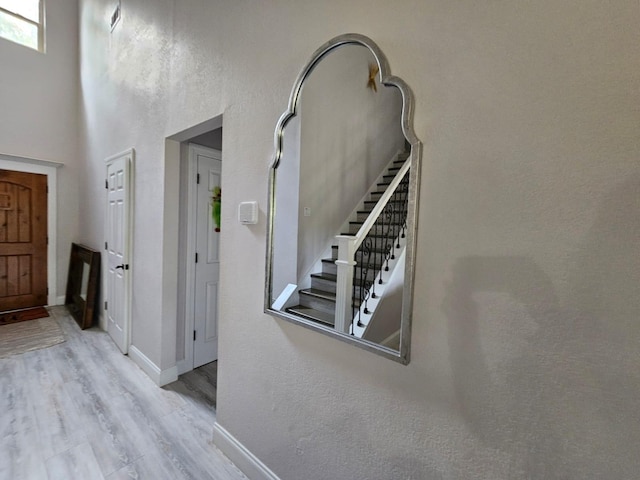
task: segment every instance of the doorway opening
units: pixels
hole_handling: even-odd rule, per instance
[[[47,178],[44,174],[0,170],[0,312],[5,312],[45,306],[47,301]]]
[[[45,187],[46,191],[45,236],[45,282],[45,303],[39,302],[50,306],[64,304],[64,296],[58,297],[57,292],[57,272],[58,268],[57,239],[57,171],[63,164],[56,162],[32,159],[4,154],[0,154],[0,170],[33,174],[46,176],[46,182]],[[11,202],[10,197],[5,195],[4,200]],[[18,195],[15,200],[20,200]],[[10,204],[4,207],[9,208]]]
[[[218,344],[218,300],[220,268],[219,246],[221,233],[220,216],[222,193],[221,163],[222,163],[221,151],[189,143],[187,158],[187,195],[181,195],[181,199],[186,197],[187,210],[186,221],[186,241],[184,261],[185,267],[185,360],[191,368],[197,368],[217,360]],[[188,335],[192,330],[193,336]]]
[[[188,380],[191,376],[206,378],[215,390],[217,374],[218,320],[218,291],[220,264],[219,245],[225,228],[219,223],[223,189],[222,116],[219,116],[169,138],[179,141],[180,157],[179,173],[178,252],[176,351],[177,374]]]

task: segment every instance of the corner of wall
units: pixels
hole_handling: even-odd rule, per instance
[[[137,365],[152,379],[157,386],[161,387],[178,380],[177,366],[175,365],[164,370],[162,370],[136,347],[132,345],[130,345],[128,354],[131,359]]]

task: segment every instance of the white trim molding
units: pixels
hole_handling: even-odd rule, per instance
[[[22,157],[0,153],[0,169],[30,173],[43,174],[47,176],[48,195],[47,208],[47,234],[49,239],[47,253],[47,278],[48,292],[47,301],[48,305],[55,305],[64,304],[64,295],[62,298],[62,303],[60,303],[57,290],[57,271],[58,265],[57,242],[58,233],[57,230],[57,191],[58,187],[57,174],[57,169],[63,166],[62,163]]]
[[[280,480],[278,476],[272,471],[257,457],[251,452],[222,426],[217,421],[213,427],[213,440],[215,445],[251,480]]]
[[[178,378],[178,373],[177,368],[175,365],[165,370],[162,370],[134,345],[130,345],[128,352],[128,355],[134,363],[140,367],[152,380],[157,386],[161,387],[177,380]]]

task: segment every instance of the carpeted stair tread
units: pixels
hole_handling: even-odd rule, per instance
[[[333,281],[333,282],[337,281],[337,275],[321,272],[317,273],[312,273],[310,276],[313,278],[317,278],[329,281]]]

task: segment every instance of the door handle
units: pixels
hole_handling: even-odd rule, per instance
[[[127,270],[129,269],[129,265],[128,264],[124,265],[126,264],[123,264],[116,266],[115,269],[120,269]]]

